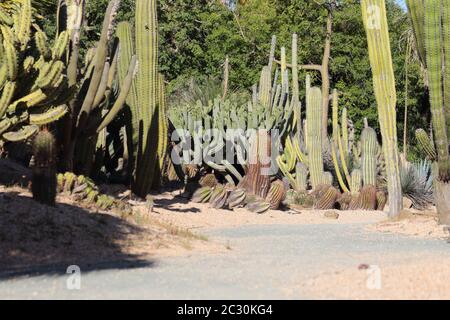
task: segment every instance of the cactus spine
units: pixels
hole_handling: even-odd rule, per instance
[[[55,205],[55,201],[57,189],[56,172],[56,151],[55,140],[52,134],[45,129],[37,134],[33,142],[33,148],[34,162],[32,180],[32,190],[33,198],[38,202],[52,206]]]
[[[369,55],[373,76],[374,90],[378,107],[379,120],[383,143],[383,151],[385,156],[386,162],[387,182],[390,202],[389,211],[389,215],[393,217],[398,215],[402,208],[402,197],[399,168],[399,158],[397,142],[396,115],[396,98],[395,81],[393,69],[386,13],[385,0],[362,0],[361,3],[363,19],[367,35],[369,51]]]

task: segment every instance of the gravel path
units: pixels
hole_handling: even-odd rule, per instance
[[[147,267],[139,268],[104,268],[100,271],[82,272],[81,283],[81,290],[68,290],[66,286],[68,275],[64,274],[57,275],[41,270],[43,275],[15,278],[7,278],[0,270],[0,299],[34,299],[230,299],[306,299],[315,298],[302,290],[302,283],[323,273],[331,273],[338,270],[356,270],[361,264],[376,265],[381,268],[399,264],[430,261],[436,259],[450,259],[450,245],[443,240],[428,240],[364,231],[364,224],[329,224],[309,225],[271,225],[249,226],[227,229],[216,229],[203,232],[213,240],[229,243],[230,249],[228,253],[211,255],[193,255],[188,257],[164,258]],[[64,273],[65,268],[59,268],[59,272]]]

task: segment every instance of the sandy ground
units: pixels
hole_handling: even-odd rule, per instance
[[[376,232],[391,233],[427,239],[431,239],[450,240],[450,234],[447,226],[438,225],[438,217],[435,208],[425,211],[419,211],[411,209],[402,211],[399,218],[395,219],[387,219],[378,223],[369,225],[366,229],[369,231]]]
[[[224,245],[211,241],[203,236],[152,216],[135,210],[131,216],[123,216],[119,212],[103,211],[83,203],[73,201],[70,197],[58,195],[56,207],[42,205],[34,201],[27,190],[19,187],[0,187],[0,270],[69,262],[73,263],[82,261],[83,263],[109,261],[144,261],[153,257],[188,255],[194,253],[220,252],[226,250]]]
[[[447,239],[450,235],[445,226],[438,225],[438,220],[435,208],[431,208],[426,211],[418,211],[413,209],[403,210],[397,219],[389,219],[386,212],[374,211],[342,211],[332,210],[322,211],[305,209],[284,211],[272,210],[264,214],[258,214],[250,212],[242,208],[231,210],[212,209],[208,204],[200,204],[189,202],[184,198],[168,193],[155,196],[155,207],[151,216],[173,224],[182,226],[190,230],[205,229],[230,228],[249,225],[275,225],[310,224],[370,224],[366,227],[366,231],[398,234],[431,239]],[[139,210],[145,212],[146,208],[141,206]]]
[[[286,211],[272,210],[263,214],[258,214],[250,212],[242,208],[231,210],[214,209],[207,204],[201,204],[189,202],[184,198],[167,193],[155,196],[155,205],[152,216],[184,227],[191,230],[200,229],[211,229],[230,228],[251,225],[280,225],[303,224],[336,224],[359,223],[372,223],[384,221],[387,217],[384,212],[374,211],[343,211],[329,210],[325,211],[309,210],[294,210]],[[145,207],[141,207],[141,211],[146,211]]]
[[[424,300],[435,299],[450,300],[450,267],[450,259],[438,259],[434,257],[426,261],[420,261],[397,265],[387,266],[380,268],[376,266],[361,265],[350,270],[346,269],[333,272],[320,274],[311,279],[305,281],[300,285],[292,290],[300,290],[313,299],[384,299],[399,299],[404,300],[419,299]]]
[[[133,216],[122,216],[112,212],[106,212],[75,202],[68,197],[58,195],[58,205],[54,208],[40,205],[33,201],[28,191],[20,187],[5,188],[0,186],[0,269],[46,265],[56,263],[122,260],[138,262],[155,258],[182,259],[189,257],[185,262],[195,265],[203,259],[210,261],[210,269],[221,260],[221,265],[243,263],[244,257],[249,265],[258,264],[244,251],[253,252],[260,247],[261,235],[268,238],[266,246],[287,237],[284,247],[261,252],[261,261],[281,261],[287,256],[294,261],[304,258],[318,267],[313,276],[304,277],[283,272],[279,279],[293,278],[282,290],[286,297],[296,297],[300,291],[302,297],[321,299],[450,299],[450,259],[448,255],[442,258],[436,253],[424,256],[423,252],[415,258],[416,248],[412,244],[410,257],[403,252],[401,261],[394,252],[390,263],[377,270],[367,264],[344,267],[346,249],[364,244],[365,238],[374,235],[377,239],[384,234],[404,236],[425,241],[448,241],[449,235],[447,230],[437,224],[436,212],[432,210],[424,212],[406,211],[396,220],[388,219],[386,212],[350,211],[323,211],[307,210],[273,211],[260,215],[248,212],[244,209],[226,210],[211,209],[208,204],[194,204],[175,193],[168,192],[154,196],[153,210],[149,209],[148,203],[136,200],[130,201],[133,206]],[[316,238],[316,230],[327,230],[326,236],[337,249],[333,254],[342,254],[341,258],[336,257],[337,267],[329,271],[315,257],[325,249]],[[303,240],[308,247],[307,256],[299,257],[297,252],[282,254],[287,245],[299,246]],[[226,241],[240,236],[246,244],[242,249],[239,243],[234,247]],[[341,228],[350,234],[335,235]],[[169,269],[175,279],[178,271]],[[278,273],[277,269],[272,269],[268,276]],[[358,236],[351,233],[358,229]],[[281,256],[275,260],[275,252]],[[207,238],[201,234],[213,235]],[[184,263],[180,270],[186,270]],[[173,283],[174,289],[180,283]]]

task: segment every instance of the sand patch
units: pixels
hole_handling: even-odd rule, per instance
[[[380,266],[378,270],[373,267],[365,265],[356,266],[350,270],[343,270],[321,274],[305,281],[290,291],[299,292],[314,299],[411,299],[450,299],[450,268],[448,268],[450,259],[439,259],[435,257],[425,261],[396,265],[384,266]]]
[[[301,224],[337,224],[360,223],[374,223],[382,221],[386,219],[386,213],[377,211],[336,211],[338,215],[332,214],[334,210],[329,211],[307,210],[284,211],[272,210],[263,214],[258,214],[250,212],[244,208],[240,208],[232,210],[220,209],[211,208],[209,204],[200,204],[191,202],[187,199],[167,192],[160,195],[154,195],[154,201],[155,205],[151,216],[186,228],[190,230],[203,229],[229,228],[250,225],[278,225]],[[142,204],[139,209],[143,212],[147,212],[149,210]]]
[[[17,187],[0,187],[0,270],[51,264],[80,264],[110,261],[144,262],[149,259],[164,256],[189,255],[195,252],[208,252],[212,253],[226,251],[225,246],[211,241],[197,233],[161,220],[156,217],[136,212],[128,216],[122,216],[117,212],[100,210],[74,201],[69,197],[58,195],[56,207],[49,207],[35,202],[27,190]]]
[[[420,238],[441,239],[445,240],[449,239],[450,234],[449,233],[446,226],[439,225],[436,211],[434,208],[426,211],[403,210],[399,218],[386,220],[375,224],[367,226],[366,230],[373,232],[393,233],[416,237]]]

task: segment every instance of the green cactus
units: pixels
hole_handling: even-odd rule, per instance
[[[352,194],[356,194],[359,193],[360,190],[362,185],[362,175],[360,170],[359,169],[355,169],[352,171],[351,178],[350,190]]]
[[[314,208],[320,210],[328,210],[333,209],[337,201],[340,196],[340,192],[334,187],[330,185],[324,185],[319,189],[317,190],[316,201],[314,205]]]
[[[244,204],[246,199],[246,194],[245,190],[241,188],[237,188],[231,192],[227,200],[228,207],[231,209],[232,209],[239,206]]]
[[[378,144],[375,130],[369,127],[363,129],[361,136],[361,142],[362,150],[361,154],[362,170],[363,181],[364,185],[371,185],[376,186],[377,180],[377,158]]]
[[[387,197],[385,192],[383,191],[378,191],[376,194],[376,210],[379,211],[383,211],[386,205],[387,201]]]
[[[348,192],[344,193],[337,199],[337,201],[339,204],[339,209],[342,210],[348,210],[350,206],[350,202],[352,201],[352,197],[353,197],[351,193],[346,193]]]
[[[230,192],[227,188],[227,187],[221,185],[217,185],[212,192],[211,196],[209,200],[211,207],[218,209],[222,208],[226,205],[228,196]]]
[[[432,140],[424,129],[418,128],[415,132],[416,139],[418,142],[420,147],[426,155],[430,161],[435,161],[437,158],[436,150],[435,148]]]
[[[22,0],[2,11],[11,17],[10,21],[1,20],[0,28],[1,32],[0,51],[2,55],[2,65],[0,69],[0,139],[14,142],[30,138],[38,131],[37,125],[44,125],[56,121],[67,113],[67,108],[63,107],[71,92],[64,77],[65,67],[61,57],[65,51],[68,41],[68,32],[62,32],[55,40],[52,49],[48,45],[47,38],[37,25],[31,26],[33,14],[30,0]],[[50,52],[57,52],[53,57]],[[34,42],[30,41],[34,37]]]
[[[450,2],[438,0],[416,1],[408,0],[407,3],[416,39],[417,45],[421,52],[420,57],[427,70],[430,102],[434,135],[434,142],[437,158],[438,173],[435,177],[435,191],[434,191],[436,207],[439,214],[439,222],[443,224],[450,223],[450,208],[448,196],[450,177],[450,156],[449,152],[450,122],[450,34]],[[425,147],[430,151],[429,145]]]
[[[77,90],[67,105],[70,111],[68,116],[64,118],[61,128],[63,151],[62,167],[67,170],[90,175],[92,170],[99,133],[105,128],[112,123],[122,109],[133,83],[133,79],[136,73],[137,57],[131,56],[119,80],[120,91],[116,97],[113,93],[113,87],[116,76],[119,51],[112,36],[114,28],[116,14],[121,0],[114,0],[109,2],[105,15],[99,40],[95,48],[88,51],[84,67],[79,68],[78,58],[79,44],[78,39],[85,11],[84,2],[69,1],[67,5],[59,8],[61,17],[65,17],[65,21],[59,21],[60,24],[65,24],[70,32],[70,55],[68,59],[67,75],[68,83]],[[58,57],[63,55],[62,44],[57,44],[52,50],[52,57]],[[76,85],[81,77],[81,85]],[[101,152],[96,156],[103,157]],[[59,37],[63,37],[62,32]]]
[[[270,210],[271,205],[270,203],[259,199],[256,199],[251,202],[247,204],[246,208],[250,211],[255,213],[260,214],[267,212],[269,210]]]
[[[194,192],[194,193],[191,200],[194,202],[199,203],[205,203],[209,201],[211,197],[213,189],[213,188],[209,186],[205,186],[201,188],[200,188]]]
[[[399,156],[397,143],[396,104],[396,98],[395,81],[393,69],[386,13],[385,0],[362,0],[361,3],[363,19],[367,35],[369,51],[369,56],[372,70],[375,96],[377,100],[379,119],[383,143],[383,151],[385,156],[386,162],[387,182],[390,202],[389,210],[389,215],[393,217],[398,215],[402,208],[402,199],[399,164]]]
[[[199,184],[203,187],[207,186],[212,188],[216,186],[218,183],[218,182],[214,174],[212,173],[208,173],[210,174],[207,174],[200,179]]]
[[[128,204],[111,196],[101,193],[92,179],[83,175],[78,176],[71,172],[66,172],[64,173],[60,173],[56,176],[57,190],[60,193],[71,196],[76,201],[82,201],[88,205],[92,205],[103,210],[118,210],[123,213],[124,212],[130,213],[132,210]]]
[[[270,209],[274,210],[278,209],[281,203],[284,199],[286,195],[286,192],[285,187],[282,181],[278,180],[277,180],[273,182],[272,183],[266,198],[266,201],[270,203]]]
[[[322,94],[320,88],[313,87],[307,90],[306,105],[306,121],[307,125],[306,130],[306,134],[310,177],[312,188],[314,189],[319,185],[323,183],[324,171],[323,167],[322,144]]]
[[[52,134],[48,130],[43,130],[36,135],[33,142],[33,151],[34,161],[31,190],[32,188],[33,199],[39,202],[47,205],[54,206],[55,202],[57,189],[56,172],[56,151],[55,140]]]
[[[139,71],[133,84],[127,103],[131,110],[131,117],[128,131],[131,136],[129,147],[131,147],[132,164],[135,172],[132,185],[133,192],[142,197],[149,193],[151,188],[158,184],[158,171],[161,170],[167,143],[167,123],[163,80],[158,73],[158,28],[157,23],[156,0],[136,0],[135,31],[133,35],[129,23],[120,23],[118,29],[118,36],[120,41],[121,51],[119,62],[119,73],[124,74],[123,70],[133,52],[136,52],[139,67]]]
[[[369,210],[371,211],[376,210],[377,206],[377,191],[375,186],[371,185],[365,185],[361,190],[359,195],[359,199],[358,202],[360,206],[358,209],[365,210]]]

